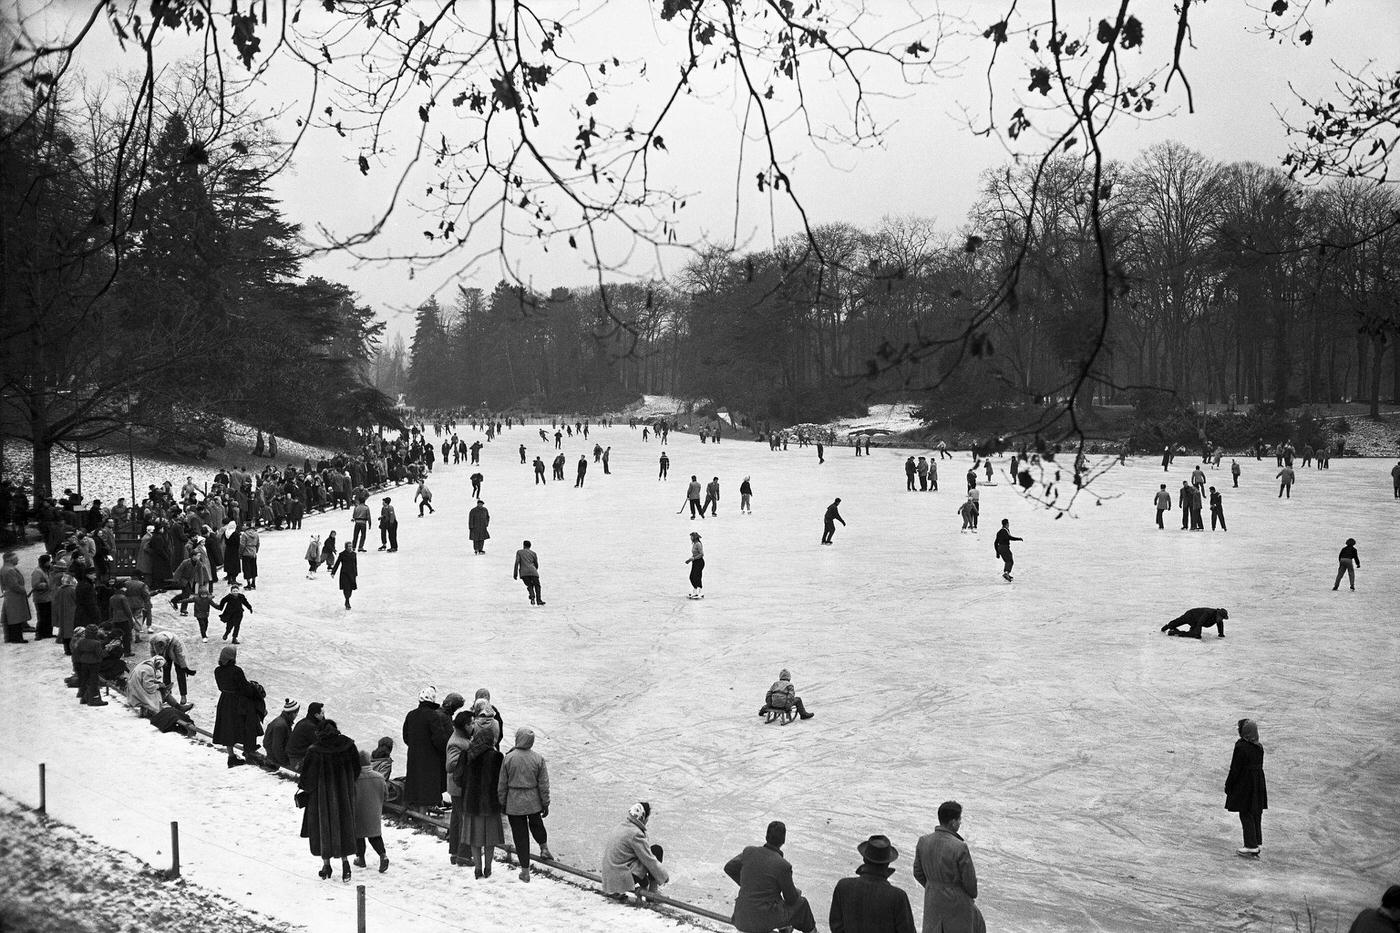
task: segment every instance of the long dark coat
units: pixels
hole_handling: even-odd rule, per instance
[[[224,551],[223,565],[227,576],[235,576],[240,573],[240,561],[239,557],[241,538],[241,532],[236,530],[227,536],[223,543]]]
[[[81,631],[90,625],[98,625],[100,621],[100,608],[97,598],[95,585],[85,576],[78,576],[75,590],[75,611],[73,623],[75,631]]]
[[[857,871],[855,877],[844,878],[837,882],[833,893],[828,925],[834,933],[916,933],[909,897],[901,888],[891,885],[887,879],[893,870],[886,866],[863,864]]]
[[[355,854],[356,781],[361,769],[358,750],[351,738],[338,734],[317,741],[309,748],[300,773],[298,786],[306,795],[300,836],[309,840],[311,854],[325,858],[346,858]]]
[[[408,713],[404,721],[402,735],[407,748],[407,766],[404,790],[406,805],[440,805],[446,786],[446,749],[452,726],[441,713],[439,705],[434,702],[421,701],[418,707]]]
[[[1268,808],[1266,782],[1263,768],[1264,748],[1240,737],[1235,744],[1230,768],[1225,785],[1226,800],[1225,809],[1230,812],[1258,812]]]
[[[336,557],[336,568],[338,572],[338,582],[340,591],[348,593],[357,589],[357,554],[352,551],[342,551]]]
[[[475,542],[487,540],[491,537],[488,530],[490,518],[488,510],[483,506],[476,506],[470,510],[468,523],[469,539]]]
[[[241,744],[262,734],[261,722],[265,711],[264,700],[256,688],[252,686],[239,666],[235,663],[216,666],[214,677],[220,692],[213,732],[213,741],[215,745]]]
[[[503,812],[497,793],[499,775],[504,756],[493,746],[479,755],[469,759],[463,789],[463,812],[469,815],[498,815]]]

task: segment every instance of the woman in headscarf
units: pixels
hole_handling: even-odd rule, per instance
[[[328,567],[328,573],[334,575],[333,565],[334,565],[337,552],[336,547],[336,532],[331,530],[324,541],[321,548],[322,562]]]
[[[321,857],[323,864],[318,876],[325,880],[332,876],[331,858],[340,857],[342,864],[342,881],[351,881],[350,856],[356,852],[356,824],[355,785],[361,771],[360,755],[352,740],[340,733],[333,720],[326,719],[318,727],[316,742],[310,746],[302,762],[297,803],[305,808],[300,836],[308,839],[311,854]]]
[[[388,791],[387,781],[381,773],[372,767],[370,753],[363,750],[359,752],[361,768],[355,784],[355,846],[356,856],[354,864],[358,867],[366,867],[365,856],[366,840],[380,857],[379,872],[386,872],[389,864],[382,837],[382,814]]]
[[[463,819],[458,849],[459,854],[465,849],[477,878],[490,877],[495,847],[503,844],[502,810],[496,793],[503,757],[497,748],[500,737],[496,711],[488,699],[480,698],[473,705],[470,724],[471,740],[464,754],[465,766],[458,771],[461,777]]]
[[[222,649],[215,672],[215,680],[220,692],[212,739],[214,744],[225,746],[228,757],[228,768],[252,762],[265,713],[264,695],[260,687],[249,682],[244,673],[236,663],[237,649],[230,645]],[[233,748],[234,744],[242,744],[244,753],[242,760],[235,755]]]
[[[138,543],[136,551],[136,570],[149,583],[152,579],[154,556],[152,550],[152,543],[155,530],[154,525],[147,525]]]
[[[1263,768],[1264,750],[1259,738],[1257,723],[1247,718],[1238,720],[1237,729],[1239,737],[1235,744],[1231,763],[1225,786],[1227,811],[1238,813],[1242,827],[1244,845],[1236,851],[1241,857],[1258,858],[1262,845],[1262,811],[1267,809],[1267,793],[1265,776]]]
[[[236,582],[241,569],[240,558],[240,549],[241,535],[237,521],[230,518],[219,532],[223,538],[225,582],[231,583]]]
[[[607,896],[624,899],[637,885],[651,890],[669,881],[669,875],[661,864],[663,854],[660,847],[648,843],[647,828],[651,809],[648,802],[638,802],[631,806],[624,821],[610,833],[604,845],[602,864],[603,893]]]

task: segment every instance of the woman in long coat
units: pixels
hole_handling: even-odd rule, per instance
[[[305,808],[300,836],[309,839],[310,854],[321,857],[323,864],[318,876],[328,880],[332,873],[330,859],[338,856],[342,861],[342,881],[351,881],[349,857],[355,854],[356,826],[355,785],[361,770],[360,754],[353,741],[339,732],[334,721],[326,719],[318,727],[316,742],[308,749],[300,770],[298,802]]]
[[[241,535],[237,523],[231,519],[220,532],[224,539],[224,557],[223,566],[225,573],[225,581],[230,583],[236,580],[241,568],[240,559],[240,543]]]
[[[357,587],[357,556],[352,541],[346,541],[344,550],[338,555],[332,568],[332,572],[339,572],[338,585],[344,596],[344,605],[347,610],[351,608],[350,597]]]
[[[263,731],[261,723],[265,713],[265,701],[261,689],[250,683],[241,669],[236,663],[237,649],[230,645],[222,649],[215,672],[215,680],[220,692],[212,738],[214,745],[225,745],[228,756],[228,767],[234,767],[249,761],[257,746],[258,737]],[[236,743],[243,744],[244,754],[242,761],[235,755],[232,746]]]
[[[74,634],[77,607],[76,600],[76,581],[66,566],[50,572],[50,584],[52,596],[52,617],[57,637],[63,642],[65,654],[71,654],[71,640]]]
[[[450,734],[450,723],[446,723],[436,699],[435,687],[427,687],[420,692],[418,706],[406,715],[401,734],[407,748],[407,768],[404,789],[404,802],[409,808],[440,807],[446,784],[446,749]]]
[[[1235,744],[1230,768],[1225,785],[1227,811],[1238,813],[1243,832],[1243,846],[1236,853],[1245,858],[1259,857],[1262,844],[1262,811],[1267,809],[1267,787],[1263,768],[1264,750],[1259,740],[1257,724],[1249,719],[1240,719],[1237,725],[1239,738]]]
[[[463,818],[458,852],[466,851],[478,878],[490,877],[495,847],[503,844],[502,808],[496,793],[503,756],[497,748],[500,738],[496,712],[488,700],[481,699],[473,707],[472,736],[465,754],[466,764],[462,784]]]
[[[152,573],[154,556],[152,550],[154,526],[148,525],[137,546],[136,557],[136,569],[143,579],[150,581]]]
[[[379,871],[383,873],[388,869],[389,862],[382,838],[382,814],[388,791],[386,777],[371,766],[371,760],[369,751],[360,750],[361,769],[355,784],[355,844],[356,858],[354,864],[358,867],[367,867],[364,857],[366,840],[380,857]]]
[[[150,587],[154,591],[166,588],[167,581],[172,577],[175,564],[172,559],[172,554],[179,551],[172,551],[169,538],[164,528],[159,525],[150,542],[151,566],[150,576],[147,581]]]

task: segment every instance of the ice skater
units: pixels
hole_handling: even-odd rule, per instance
[[[425,508],[431,513],[436,513],[432,503],[432,493],[426,483],[426,476],[419,483],[413,500],[419,502],[419,517],[423,517]]]
[[[701,506],[701,486],[696,475],[692,476],[687,488],[686,501],[691,513],[689,517],[693,520],[698,516],[703,520],[705,516],[705,511]]]
[[[1291,499],[1291,488],[1295,481],[1295,471],[1291,465],[1285,465],[1276,473],[1276,478],[1280,480],[1280,484],[1278,498],[1282,498],[1286,497]]]
[[[739,487],[740,495],[741,499],[740,504],[740,509],[741,513],[752,514],[751,503],[752,489],[749,476],[745,476]]]
[[[1159,484],[1159,490],[1154,497],[1154,501],[1156,512],[1156,525],[1160,530],[1164,529],[1163,517],[1165,512],[1170,511],[1172,504],[1171,494],[1167,490],[1165,484]]]
[[[304,556],[308,564],[307,579],[314,579],[319,569],[322,557],[320,536],[313,533],[310,537],[309,543]]]
[[[241,628],[241,622],[245,611],[249,613],[253,612],[251,605],[241,591],[239,585],[235,583],[230,585],[230,591],[215,605],[220,613],[221,620],[226,625],[222,640],[228,641],[232,635],[232,644],[239,644],[238,636]]]
[[[1024,540],[1010,534],[1009,519],[1003,519],[994,541],[995,555],[1003,561],[1004,567],[1002,577],[1010,583],[1013,579],[1011,572],[1014,565],[1014,559],[1011,548],[1011,542]]]
[[[575,488],[581,488],[584,484],[587,471],[589,466],[586,455],[580,455],[576,469],[576,477]]]
[[[1264,750],[1259,738],[1257,723],[1246,718],[1238,720],[1237,729],[1239,737],[1235,744],[1230,767],[1224,787],[1226,797],[1225,810],[1238,813],[1242,828],[1244,845],[1236,853],[1244,858],[1258,858],[1262,847],[1262,813],[1267,807],[1267,787],[1263,768]]]
[[[670,461],[665,451],[660,454],[659,464],[658,481],[666,480],[668,477]]]
[[[691,532],[691,557],[684,562],[690,567],[689,574],[689,579],[691,586],[691,592],[688,596],[689,599],[703,599],[703,573],[705,565],[704,550],[701,541],[701,535],[697,532]]]
[[[1344,575],[1348,578],[1350,589],[1355,591],[1355,570],[1360,568],[1359,557],[1355,546],[1357,541],[1353,538],[1348,538],[1343,549],[1338,554],[1339,566],[1336,578],[1334,582],[1333,591],[1337,591]]]
[[[340,575],[338,582],[344,598],[344,608],[348,610],[352,608],[350,603],[351,595],[357,588],[357,572],[358,558],[352,542],[346,542],[344,549],[339,553],[331,567],[331,573]]]
[[[835,522],[839,521],[844,527],[846,523],[838,511],[841,500],[838,496],[826,510],[824,517],[824,529],[821,541],[821,545],[832,545],[832,539],[835,528]]]
[[[490,515],[481,499],[477,499],[476,506],[469,511],[468,522],[469,537],[473,545],[473,553],[478,554],[484,554],[484,542],[491,537],[489,531]]]
[[[1214,486],[1209,486],[1209,501],[1211,525],[1211,530],[1214,531],[1218,520],[1221,531],[1228,531],[1223,510],[1223,497]]]
[[[541,596],[539,572],[539,559],[537,555],[531,548],[530,540],[523,540],[523,546],[516,552],[513,570],[513,578],[521,581],[526,587],[531,605],[546,605]]]
[[[1171,636],[1189,637],[1201,639],[1201,629],[1215,627],[1220,638],[1225,637],[1224,621],[1230,617],[1227,609],[1198,607],[1188,610],[1180,616],[1161,627],[1161,631]]]

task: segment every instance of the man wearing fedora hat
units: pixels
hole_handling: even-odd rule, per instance
[[[905,891],[890,884],[888,878],[894,871],[892,864],[898,857],[898,852],[885,835],[873,835],[856,847],[863,860],[854,877],[842,878],[837,884],[833,893],[829,922],[832,933],[914,933],[915,929],[911,906]]]

